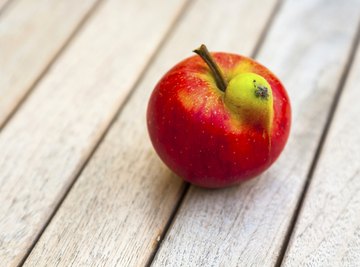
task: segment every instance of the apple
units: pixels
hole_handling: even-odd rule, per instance
[[[158,83],[152,93],[148,103],[147,114],[147,123],[149,135],[155,150],[166,165],[175,173],[186,181],[199,186],[210,188],[217,188],[229,186],[254,177],[265,171],[278,158],[286,143],[289,135],[291,120],[291,109],[288,95],[284,87],[277,77],[265,67],[250,58],[234,54],[218,52],[209,53],[205,45],[193,51],[198,54],[188,58],[179,63],[166,73]]]

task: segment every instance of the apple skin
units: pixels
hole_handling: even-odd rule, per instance
[[[240,122],[237,117],[224,103],[224,92],[218,89],[211,71],[204,61],[198,56],[192,56],[179,63],[166,73],[158,83],[153,91],[148,104],[147,115],[147,123],[149,135],[155,150],[166,165],[179,176],[190,183],[207,188],[219,188],[229,186],[254,177],[266,170],[278,157],[286,144],[290,130],[291,118],[291,110],[289,98],[284,87],[276,76],[263,66],[250,58],[234,54],[217,52],[210,53],[228,80],[241,73],[251,72],[262,76],[271,86],[273,97],[273,113],[271,130],[267,131],[259,125],[248,123]]]

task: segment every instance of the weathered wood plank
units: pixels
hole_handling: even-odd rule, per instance
[[[25,0],[18,0],[12,3],[11,10],[6,10],[0,17],[0,128],[22,100],[37,80],[67,42],[71,36],[96,4],[96,0],[75,1],[69,0],[56,1],[42,0],[37,1]]]
[[[239,49],[245,53],[250,54],[267,22],[269,16],[277,1],[243,0],[230,2],[202,0],[195,2],[169,40],[164,46],[137,89],[87,166],[30,255],[25,264],[29,266],[46,265],[87,265],[92,264],[102,266],[142,266],[149,260],[163,234],[164,229],[183,189],[181,180],[175,177],[160,161],[152,148],[146,131],[145,112],[148,98],[157,80],[174,64],[188,55],[202,42],[208,43],[211,48],[235,51]],[[257,20],[251,25],[242,22],[250,20],[257,15]],[[207,14],[207,19],[205,24],[201,14]],[[201,25],[201,31],[194,29],[194,25]],[[263,9],[258,10],[261,1]],[[213,35],[216,31],[222,36]]]
[[[283,266],[358,266],[360,262],[360,134],[360,107],[357,102],[360,97],[359,85],[360,81],[360,46],[358,46],[358,52],[333,121],[307,194],[284,259]]]
[[[106,2],[100,6],[87,23],[86,27],[77,35],[72,43],[52,67],[33,92],[0,134],[0,257],[2,266],[11,266],[19,263],[30,248],[64,194],[72,183],[115,115],[118,109],[144,69],[182,8],[185,1],[122,1],[114,0]]]
[[[256,179],[232,188],[221,190],[205,190],[195,187],[191,187],[179,211],[154,260],[154,266],[270,266],[275,265],[300,195],[325,123],[328,111],[351,47],[360,13],[360,1],[356,0],[340,3],[336,1],[312,0],[303,1],[289,0],[284,3],[257,59],[271,68],[284,82],[289,91],[293,109],[293,123],[291,136],[286,149],[276,164],[268,171]]]

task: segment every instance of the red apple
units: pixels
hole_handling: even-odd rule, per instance
[[[266,68],[252,59],[239,55],[227,53],[209,53],[203,44],[199,49],[195,50],[198,55],[190,57],[179,63],[166,73],[156,86],[149,100],[147,112],[147,122],[150,138],[155,149],[160,157],[171,170],[188,182],[204,187],[213,188],[225,187],[256,176],[266,170],[278,157],[285,145],[289,134],[291,119],[291,111],[289,99],[284,87],[276,76]]]

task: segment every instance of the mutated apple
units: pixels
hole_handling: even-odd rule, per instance
[[[196,185],[212,188],[225,187],[256,176],[268,168],[278,157],[285,145],[289,134],[291,119],[291,111],[289,99],[285,89],[277,77],[266,68],[252,59],[239,55],[227,53],[209,53],[203,44],[199,49],[194,50],[198,55],[190,57],[179,63],[164,75],[155,88],[148,103],[147,116],[148,131],[153,145],[158,154],[168,167],[185,180]]]

